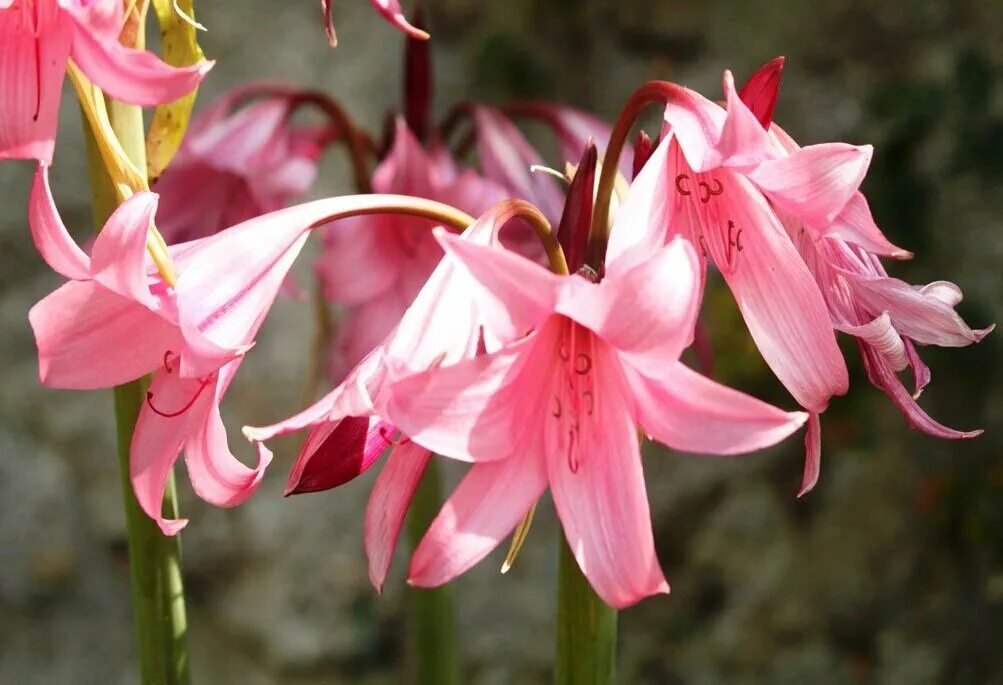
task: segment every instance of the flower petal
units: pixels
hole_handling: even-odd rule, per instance
[[[193,416],[205,416],[204,420],[199,424],[191,426],[184,448],[186,465],[194,491],[199,497],[213,505],[223,507],[232,507],[245,501],[254,494],[261,482],[266,468],[272,460],[272,454],[262,443],[257,443],[258,464],[255,468],[249,468],[232,455],[228,446],[226,431],[220,415],[219,404],[223,390],[218,387],[206,388],[189,410]],[[157,396],[158,403],[163,400]]]
[[[145,107],[168,103],[178,99],[194,90],[212,67],[215,62],[205,60],[189,67],[178,68],[170,66],[148,51],[127,48],[117,41],[96,34],[93,28],[78,18],[71,53],[73,59],[97,86],[116,99]]]
[[[730,71],[725,71],[723,79],[723,87],[727,104],[727,113],[716,148],[722,166],[745,167],[755,165],[776,155],[776,153],[768,133],[736,92],[733,75]]]
[[[571,279],[557,306],[556,310],[593,331],[619,352],[621,356],[640,368],[662,369],[676,362],[684,349],[692,343],[700,303],[702,279],[698,258],[690,243],[677,237],[667,246],[656,249],[650,258],[628,271],[613,270],[597,285],[578,278]]]
[[[411,502],[431,457],[429,451],[411,442],[395,446],[373,486],[366,509],[364,525],[364,540],[370,581],[377,590],[381,591]]]
[[[58,114],[66,66],[73,36],[73,22],[55,3],[41,2],[36,5],[38,27],[32,27],[26,20],[30,13],[19,7],[0,12],[0,93],[4,93],[0,100],[0,159],[36,159],[46,164],[51,163],[58,122]]]
[[[889,313],[885,312],[864,325],[837,324],[836,329],[859,338],[877,351],[896,372],[904,369],[909,364],[903,339],[893,325]]]
[[[566,433],[564,422],[547,420],[544,429],[544,444],[548,477],[556,509],[569,545],[583,573],[603,600],[616,608],[624,608],[652,594],[669,592],[657,559],[639,449],[638,437],[624,380],[611,351],[598,345],[594,360],[597,390],[592,413],[580,418],[577,431]]]
[[[53,270],[71,280],[90,280],[90,259],[71,237],[62,220],[55,205],[48,180],[48,166],[40,163],[36,169],[32,185],[29,203],[29,223],[33,242],[44,260]]]
[[[722,213],[737,230],[734,235],[725,235],[720,225],[705,227],[708,244],[735,298],[758,348],[769,366],[801,405],[813,411],[823,412],[831,396],[844,393],[848,387],[847,371],[836,342],[826,305],[812,276],[763,197],[745,178],[734,173],[725,181]],[[730,254],[734,259],[730,266],[722,254]],[[729,243],[741,244],[741,251],[734,245],[729,249]]]
[[[368,470],[383,453],[389,444],[396,429],[393,425],[374,417],[346,417],[337,421],[324,422],[315,426],[304,443],[289,475],[284,493],[286,496],[328,490],[346,483]]]
[[[477,288],[477,307],[487,326],[494,335],[503,340],[514,340],[539,325],[554,312],[558,294],[567,279],[552,273],[540,265],[504,248],[495,248],[466,241],[437,229],[434,234],[449,256],[457,261],[472,278],[472,285]]]
[[[812,490],[818,482],[821,466],[821,428],[819,414],[812,412],[809,416],[808,428],[805,438],[805,462],[802,482],[797,496],[800,498]]]
[[[943,282],[937,282],[934,288],[924,291],[896,278],[871,276],[845,271],[840,271],[850,283],[854,293],[868,311],[887,311],[898,333],[921,344],[932,344],[945,347],[962,347],[980,341],[993,330],[993,326],[980,330],[972,330],[957,313],[950,302],[957,296],[948,293]]]
[[[158,198],[154,193],[142,192],[134,195],[120,205],[109,218],[96,239],[92,250],[91,267],[93,278],[113,292],[135,301],[153,310],[158,308],[157,300],[151,293],[148,283],[147,254],[147,236],[157,210]]]
[[[181,342],[176,328],[148,309],[132,301],[110,292],[93,281],[70,281],[45,298],[30,309],[29,319],[38,347],[40,380],[45,386],[72,389],[90,389],[110,387],[136,379],[161,366],[167,351],[180,349]]]
[[[189,406],[198,393],[212,394],[199,379],[183,379],[178,374],[161,370],[155,374],[147,395],[147,402],[141,407],[132,438],[129,458],[131,482],[139,505],[147,515],[155,521],[165,535],[174,535],[187,524],[187,519],[170,520],[164,518],[162,511],[163,496],[171,470],[192,427],[205,422],[209,407],[207,403],[195,401],[198,406]],[[160,413],[174,413],[185,407],[189,409],[177,416],[164,416]],[[194,414],[193,409],[199,409],[199,414]],[[154,411],[155,406],[160,412]]]
[[[667,99],[664,120],[671,130],[671,136],[667,135],[663,139],[675,139],[680,147],[688,165],[695,171],[700,172],[711,170],[720,166],[722,160],[716,146],[721,134],[727,114],[723,108],[692,90],[678,86],[673,86],[673,97]]]
[[[867,201],[863,194],[859,192],[854,193],[829,226],[825,228],[819,227],[823,235],[837,237],[857,245],[874,254],[901,259],[912,258],[912,253],[895,245],[888,240],[874,221]]]
[[[843,143],[827,143],[804,147],[778,159],[764,162],[748,173],[748,177],[782,209],[814,226],[823,228],[836,219],[855,195],[866,174],[873,152],[871,145],[855,146]]]
[[[903,415],[911,427],[932,436],[947,439],[965,439],[977,437],[982,434],[984,430],[960,431],[947,427],[933,419],[922,409],[881,356],[862,341],[858,340],[866,372],[871,383],[887,395]]]
[[[547,484],[546,472],[541,454],[524,452],[509,458],[490,463],[475,464],[446,501],[412,556],[408,573],[408,583],[417,587],[433,587],[441,585],[460,575],[483,559],[510,533],[544,492]]]
[[[393,25],[406,33],[413,38],[420,40],[426,40],[430,37],[427,32],[414,26],[407,21],[400,4],[397,0],[371,0],[371,3],[378,13]]]
[[[647,434],[675,450],[714,455],[731,455],[747,453],[774,445],[787,437],[803,425],[807,418],[803,412],[786,412],[753,397],[708,379],[678,362],[668,369],[659,371],[657,375],[626,369],[626,376],[637,402],[637,419]]]
[[[535,333],[496,352],[407,377],[392,386],[385,417],[416,442],[441,455],[465,461],[487,461],[501,459],[518,454],[523,447],[522,438],[532,429],[541,399],[534,386],[538,379],[550,376],[548,364],[556,344],[553,327],[546,327],[543,332]]]
[[[652,251],[665,244],[670,221],[673,176],[670,176],[670,159],[672,138],[667,135],[657,146],[630,186],[624,201],[617,210],[611,231],[606,257],[606,272],[625,270],[648,257]]]

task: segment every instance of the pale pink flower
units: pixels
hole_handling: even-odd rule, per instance
[[[396,380],[441,364],[451,364],[474,357],[482,343],[482,325],[466,280],[452,261],[441,260],[387,337],[361,361],[331,393],[293,417],[267,427],[245,427],[244,434],[258,443],[286,433],[312,428],[288,479],[286,494],[321,491],[345,483],[372,466],[389,445],[393,447],[370,496],[365,518],[365,544],[371,581],[378,589],[382,587],[404,518],[431,453],[408,439],[386,418],[385,404],[388,390]],[[501,211],[489,212],[463,233],[461,240],[479,244],[493,243],[505,219]],[[490,338],[484,342],[494,349],[503,341]]]
[[[385,20],[415,39],[424,40],[429,39],[429,34],[420,28],[411,24],[407,19],[398,0],[370,0],[373,7]],[[338,43],[332,16],[333,0],[321,0],[325,29],[329,43],[333,47]]]
[[[33,158],[49,164],[52,159],[60,99],[68,59],[72,58],[88,78],[114,98],[142,106],[151,106],[176,100],[196,87],[214,63],[204,61],[186,68],[171,67],[147,51],[126,48],[117,41],[124,21],[122,0],[0,0],[0,92],[3,96],[0,112],[0,158]]]
[[[936,422],[915,401],[930,379],[930,372],[916,352],[916,343],[960,348],[979,341],[993,329],[972,330],[953,309],[963,299],[960,289],[952,283],[940,281],[919,287],[888,277],[878,255],[906,258],[912,255],[888,241],[872,218],[866,198],[858,191],[851,193],[842,208],[834,201],[828,214],[806,211],[802,198],[797,197],[797,167],[786,158],[805,154],[800,146],[771,120],[784,59],[778,58],[759,68],[742,90],[741,99],[768,130],[779,161],[765,165],[753,175],[765,187],[790,187],[792,192],[771,196],[775,211],[818,284],[835,329],[856,336],[869,380],[892,400],[913,427],[936,437],[955,439],[975,437],[982,431],[956,431]],[[813,416],[804,476],[800,495],[812,490],[820,474],[820,439],[817,416]],[[909,393],[896,374],[908,366],[912,368],[915,392]],[[804,196],[819,191],[808,178],[802,180]]]
[[[272,455],[259,445],[257,467],[248,468],[230,454],[219,410],[220,402],[302,246],[311,227],[350,203],[363,204],[359,198],[338,198],[301,205],[254,219],[201,240],[169,246],[168,251],[179,274],[173,287],[166,283],[147,258],[146,246],[157,203],[156,193],[138,193],[118,207],[96,239],[90,257],[75,244],[58,216],[49,190],[46,167],[40,165],[33,187],[29,215],[33,239],[49,266],[71,280],[34,306],[29,314],[39,353],[39,377],[46,386],[73,389],[105,388],[153,374],[146,402],[141,409],[130,450],[130,469],[134,489],[141,507],[168,534],[176,533],[187,521],[163,519],[160,507],[168,475],[182,448],[194,490],[201,498],[220,507],[238,504],[254,492]]]
[[[291,124],[296,104],[296,88],[254,83],[225,95],[193,119],[183,143],[172,163],[154,185],[161,198],[158,214],[158,228],[168,242],[180,242],[207,236],[248,219],[282,208],[306,194],[316,179],[318,158],[332,135],[326,128]],[[239,109],[243,101],[256,97],[259,92],[265,96],[252,104]]]
[[[328,300],[343,307],[338,333],[333,344],[331,365],[333,377],[339,378],[379,343],[396,325],[441,258],[441,249],[432,237],[428,220],[410,217],[374,215],[343,220],[332,224],[325,234],[325,250],[316,267]],[[393,146],[373,174],[372,184],[374,192],[404,194],[445,202],[476,217],[509,195],[504,187],[460,166],[441,145],[433,144],[426,150],[402,120],[396,122]]]
[[[399,380],[389,394],[387,416],[413,441],[445,456],[476,462],[433,523],[411,560],[408,582],[421,587],[443,584],[477,563],[508,535],[549,486],[571,550],[591,584],[607,603],[621,608],[668,589],[656,557],[638,443],[637,428],[674,449],[709,454],[739,454],[777,443],[804,423],[805,414],[787,413],[698,375],[677,360],[691,342],[701,294],[698,258],[687,242],[677,240],[635,263],[610,262],[599,284],[577,275],[561,277],[514,253],[464,242],[439,233],[446,251],[470,271],[486,329],[502,339],[518,339],[497,351]],[[627,221],[637,216],[629,205],[620,215]]]
[[[870,160],[872,148],[837,143],[808,146],[790,154],[780,149],[759,120],[771,113],[782,60],[775,60],[747,86],[746,94],[759,113],[753,113],[736,92],[730,72],[726,72],[724,82],[727,110],[686,88],[676,87],[665,110],[666,134],[635,181],[650,200],[645,212],[662,217],[660,221],[611,234],[608,259],[632,254],[634,260],[679,234],[687,238],[715,263],[731,289],[752,336],[768,365],[800,404],[813,414],[806,440],[806,468],[818,459],[821,426],[816,416],[825,410],[831,397],[847,391],[848,378],[822,293],[777,216],[778,210],[889,254],[898,251],[880,235],[858,190]]]

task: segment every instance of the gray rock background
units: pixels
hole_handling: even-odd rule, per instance
[[[793,498],[800,467],[799,441],[753,457],[721,461],[652,452],[646,462],[659,551],[674,591],[621,614],[621,683],[1003,683],[1003,401],[1000,338],[996,334],[974,349],[925,351],[935,376],[923,403],[949,425],[987,428],[985,437],[966,443],[938,442],[909,430],[885,398],[866,383],[850,345],[852,394],[834,402],[825,422],[825,457],[820,487],[802,502]],[[611,118],[633,88],[650,78],[674,79],[717,97],[722,68],[732,67],[739,81],[776,53],[789,57],[777,119],[802,141],[873,142],[878,150],[865,189],[888,236],[919,254],[893,273],[919,283],[946,277],[959,283],[968,296],[961,310],[974,325],[999,320],[1003,251],[1003,82],[1003,4],[989,0],[928,0],[922,3],[649,0],[539,1],[430,0],[440,113],[457,100],[545,97],[567,101]],[[126,550],[112,431],[110,393],[71,393],[40,389],[25,311],[58,283],[31,248],[24,219],[31,165],[0,164],[0,582],[0,684],[136,683]],[[373,479],[372,474],[336,492],[282,500],[281,490],[296,444],[286,442],[257,498],[236,510],[213,510],[192,496],[182,476],[183,509],[193,520],[183,536],[194,682],[298,685],[409,682],[402,558],[381,597],[368,588],[361,547],[361,513]],[[325,47],[316,0],[199,3],[206,53],[219,61],[201,96],[208,99],[250,78],[283,78],[326,88],[378,134],[385,110],[398,104],[401,39],[375,17],[364,0],[339,0],[335,8],[342,45],[334,52]],[[556,525],[546,505],[514,572],[498,576],[498,553],[456,583],[466,683],[548,683],[553,634]],[[236,427],[290,413],[302,392],[311,322],[307,306],[287,300],[279,305],[224,408],[236,449],[244,448]],[[720,378],[789,406],[752,349],[726,292],[716,287],[707,295]],[[77,111],[68,92],[53,182],[64,218],[81,236],[90,229],[90,210]],[[331,154],[316,195],[350,192],[343,159]]]

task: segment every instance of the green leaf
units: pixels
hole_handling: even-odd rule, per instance
[[[151,0],[160,27],[163,58],[169,65],[180,67],[192,65],[204,59],[204,54],[197,41],[197,32],[194,16],[193,0]],[[148,176],[151,183],[157,179],[170,162],[180,146],[189,122],[198,89],[173,102],[158,106],[155,110],[147,136],[147,164]]]

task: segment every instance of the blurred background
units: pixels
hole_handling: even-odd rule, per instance
[[[998,333],[966,350],[923,349],[934,378],[922,401],[934,417],[955,428],[987,428],[984,437],[959,444],[916,434],[863,375],[854,344],[846,345],[852,390],[825,414],[822,482],[808,498],[794,499],[802,464],[801,439],[751,457],[715,460],[651,451],[645,463],[660,559],[674,590],[620,614],[620,683],[1003,683],[1003,342]],[[918,254],[912,262],[890,265],[891,274],[919,284],[943,278],[957,282],[967,295],[959,310],[974,328],[999,320],[1003,280],[1003,3],[986,0],[926,0],[920,3],[681,0],[428,0],[440,115],[461,98],[499,103],[518,96],[562,100],[612,119],[632,89],[651,78],[675,80],[717,99],[722,69],[732,67],[739,82],[778,53],[788,57],[776,120],[804,144],[835,140],[875,144],[876,154],[864,189],[889,239]],[[50,391],[39,387],[26,310],[58,283],[31,247],[24,221],[31,164],[0,164],[0,605],[0,684],[106,684],[137,682],[121,494],[113,441],[111,394]],[[409,656],[402,547],[382,597],[368,586],[360,524],[374,472],[337,491],[282,500],[282,485],[298,445],[278,442],[276,459],[257,497],[235,510],[212,509],[194,497],[182,476],[182,509],[192,520],[183,537],[194,682],[303,685],[407,683]],[[197,2],[204,52],[219,62],[199,94],[202,103],[249,79],[285,79],[326,89],[378,135],[387,110],[399,106],[402,36],[377,18],[365,0],[338,0],[334,9],[341,45],[332,52],[325,43],[316,0]],[[553,641],[557,525],[547,502],[513,571],[501,577],[499,551],[455,583],[466,682],[488,685],[549,683]],[[299,406],[313,325],[308,303],[281,300],[223,409],[235,451],[249,456],[237,428],[287,415]],[[717,282],[707,296],[717,378],[793,409],[753,348],[728,292]],[[63,216],[79,237],[90,231],[91,219],[79,116],[68,91],[53,179]],[[327,156],[315,196],[352,192],[343,154]]]

